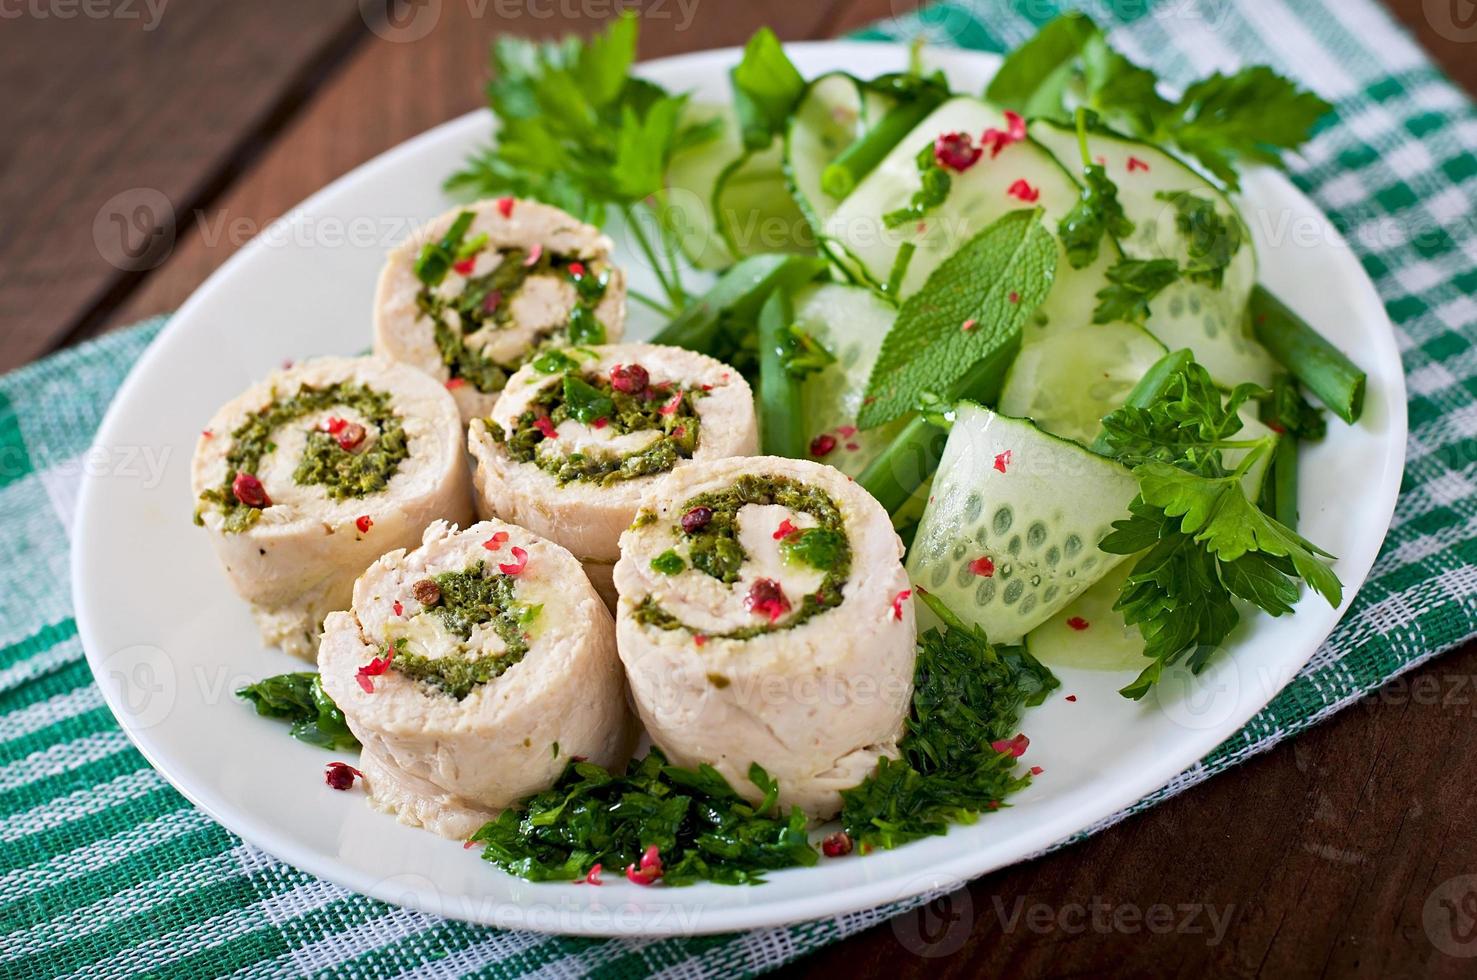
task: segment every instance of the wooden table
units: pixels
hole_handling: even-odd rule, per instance
[[[178,304],[243,242],[328,181],[410,136],[479,105],[489,38],[502,31],[543,36],[595,29],[619,0],[396,0],[392,14],[352,0],[258,0],[248,3],[153,3],[31,0],[6,5],[0,37],[0,318],[0,371]],[[1477,798],[1466,781],[1477,768],[1477,644],[1411,674],[1310,732],[1107,832],[1040,860],[987,876],[958,895],[798,962],[784,973],[850,977],[1146,975],[1474,974],[1477,961],[1453,958],[1436,947],[1422,917],[1438,886],[1477,869]],[[829,37],[912,6],[912,0],[764,0],[703,4],[693,0],[644,0],[644,58],[742,42],[758,26],[769,23],[785,39]],[[1424,14],[1434,0],[1395,0],[1396,11],[1468,90],[1477,89],[1477,46],[1441,36]]]

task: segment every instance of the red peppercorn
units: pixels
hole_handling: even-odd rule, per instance
[[[833,451],[837,444],[836,438],[828,433],[822,433],[812,440],[809,447],[810,454],[817,458],[824,457]]]
[[[766,616],[771,622],[775,622],[791,609],[791,605],[781,586],[777,581],[767,578],[759,578],[753,583],[745,599],[745,605],[753,613]]]
[[[975,146],[969,134],[961,132],[939,134],[935,141],[934,148],[935,162],[940,166],[959,172],[963,172],[973,166],[979,160],[984,148]]]
[[[362,778],[363,774],[355,768],[343,762],[334,761],[326,764],[324,778],[326,784],[336,790],[345,791],[351,788],[356,777]]]
[[[628,865],[625,870],[626,877],[632,882],[639,885],[647,886],[652,884],[663,876],[664,870],[657,846],[651,845],[646,848],[639,862],[639,866],[635,863]]]
[[[244,472],[238,472],[232,482],[232,492],[236,499],[243,505],[254,508],[262,508],[271,506],[271,501],[261,482],[255,475]]]
[[[344,425],[336,437],[338,445],[345,451],[352,451],[365,441],[367,434],[365,426],[351,422]]]
[[[682,516],[680,523],[685,533],[692,534],[706,527],[711,521],[713,517],[713,509],[703,506],[696,506]]]
[[[502,217],[506,219],[511,217],[514,205],[514,198],[510,197],[504,197],[498,199],[496,203],[497,208]]]
[[[844,831],[838,831],[825,838],[822,842],[822,853],[828,857],[840,857],[851,853],[853,849],[853,841],[849,834]]]
[[[370,530],[374,523],[371,517],[364,515],[356,518],[355,525],[360,533],[366,533]]]
[[[625,365],[617,364],[610,373],[611,386],[617,391],[628,394],[637,394],[643,391],[648,387],[650,380],[649,372],[638,364]]]

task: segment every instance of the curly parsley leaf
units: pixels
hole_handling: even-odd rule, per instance
[[[1225,271],[1244,241],[1244,231],[1240,221],[1233,213],[1228,220],[1219,213],[1211,200],[1183,191],[1156,193],[1156,199],[1170,203],[1175,209],[1176,228],[1187,241],[1188,258],[1181,270],[1185,278],[1217,288],[1221,287]]]
[[[1192,83],[1177,101],[1160,96],[1156,75],[1113,50],[1100,28],[1084,15],[1069,12],[1044,25],[1034,37],[1015,49],[1005,60],[986,92],[991,102],[1021,111],[1028,116],[1068,121],[1074,108],[1084,107],[1097,113],[1108,125],[1135,137],[1177,146],[1233,190],[1237,185],[1237,166],[1244,162],[1283,166],[1282,151],[1294,149],[1306,141],[1318,120],[1333,108],[1329,103],[1265,66],[1250,66],[1230,75],[1218,73]]]
[[[1178,264],[1172,259],[1156,259],[1144,260],[1123,258],[1109,268],[1105,274],[1110,283],[1096,294],[1098,302],[1094,310],[1093,323],[1120,321],[1142,325],[1150,314],[1150,301],[1180,277]]]
[[[290,734],[299,740],[324,748],[339,750],[357,749],[360,744],[348,727],[342,712],[322,688],[317,672],[293,672],[269,677],[236,690],[236,696],[253,704],[258,714],[291,722]]]
[[[1056,271],[1057,244],[1044,226],[1039,208],[1009,211],[962,246],[931,273],[923,287],[906,300],[885,339],[870,376],[858,422],[863,429],[881,425],[911,411],[925,392],[947,390],[982,359],[1018,340],[1023,324],[1049,293]]]
[[[1247,67],[1230,76],[1219,73],[1191,84],[1159,125],[1159,132],[1202,163],[1214,175],[1232,188],[1237,186],[1236,164],[1243,161],[1283,167],[1281,151],[1294,149],[1308,139],[1315,124],[1332,109],[1332,105],[1315,94],[1303,89],[1265,65]]]
[[[1255,385],[1240,385],[1224,400],[1203,367],[1187,360],[1162,383],[1158,397],[1146,405],[1131,403],[1104,418],[1104,450],[1132,467],[1140,488],[1127,520],[1118,521],[1099,547],[1111,554],[1138,556],[1115,605],[1128,624],[1140,627],[1152,665],[1120,693],[1140,699],[1160,677],[1164,666],[1184,661],[1194,672],[1204,668],[1239,619],[1233,599],[1240,598],[1275,616],[1289,613],[1297,599],[1299,578],[1335,607],[1342,601],[1342,584],[1325,560],[1333,557],[1256,507],[1247,497],[1242,478],[1258,458],[1271,450],[1274,439],[1238,440],[1242,425],[1238,410],[1249,400],[1269,394]],[[1235,467],[1227,467],[1223,453],[1234,450],[1243,453]]]

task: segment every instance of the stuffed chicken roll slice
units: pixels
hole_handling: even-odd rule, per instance
[[[756,761],[778,780],[781,802],[824,820],[840,810],[840,791],[860,783],[883,755],[895,756],[911,694],[915,654],[914,611],[899,540],[883,507],[841,473],[825,464],[775,457],[750,457],[677,470],[650,489],[634,522],[621,538],[621,557],[615,568],[618,645],[638,711],[652,740],[678,765],[712,764],[736,787],[750,787],[746,774]]]
[[[623,344],[547,351],[513,376],[489,419],[472,421],[468,443],[476,464],[477,503],[481,513],[520,524],[565,546],[584,562],[592,582],[612,606],[615,600],[610,573],[619,554],[619,536],[635,516],[643,493],[664,474],[757,452],[757,426],[751,389],[738,372],[712,358],[680,348],[645,344]]]
[[[441,215],[391,252],[380,276],[375,304],[374,352],[412,365],[447,385],[457,400],[464,421],[488,414],[511,374],[547,345],[597,344],[620,339],[625,318],[625,287],[623,273],[610,263],[611,241],[596,229],[551,206],[531,201],[504,198],[482,201]]]
[[[434,519],[469,520],[472,496],[463,455],[460,418],[451,396],[421,371],[379,358],[319,358],[275,373],[220,409],[202,432],[192,463],[192,487],[197,500],[196,520],[207,532],[234,589],[252,605],[264,642],[311,661],[326,613],[348,607],[354,580],[379,554],[416,543]]]
[[[329,615],[318,657],[322,684],[363,746],[362,767],[371,804],[405,823],[463,840],[502,810],[552,785],[572,758],[580,757],[618,771],[631,752],[634,730],[615,649],[612,618],[567,550],[513,525],[491,520],[460,531],[442,521],[430,526],[419,549],[391,551],[373,564],[355,584],[352,610]]]

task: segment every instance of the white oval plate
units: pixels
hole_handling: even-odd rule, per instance
[[[1032,743],[1026,761],[1045,772],[1007,808],[972,825],[892,851],[773,874],[761,887],[640,888],[614,879],[603,888],[525,882],[502,874],[456,844],[401,825],[364,805],[360,792],[338,793],[323,785],[322,764],[335,757],[289,738],[280,723],[258,717],[231,694],[239,684],[304,666],[280,652],[264,650],[245,606],[229,588],[202,533],[192,525],[188,465],[198,431],[218,406],[288,358],[363,351],[369,344],[371,296],[382,257],[413,225],[452,206],[438,186],[491,131],[490,115],[475,111],[387,152],[319,192],[236,254],[191,297],[134,367],[100,427],[98,446],[150,448],[166,462],[161,481],[148,484],[90,472],[82,489],[73,539],[73,581],[77,620],[90,665],[121,725],[143,753],[183,794],[241,837],[304,871],[380,899],[451,917],[499,926],[593,935],[693,934],[772,926],[870,907],[956,883],[1029,856],[1136,802],[1203,757],[1265,705],[1311,656],[1342,614],[1309,595],[1292,618],[1255,617],[1235,635],[1230,653],[1194,683],[1176,674],[1140,705],[1117,696],[1122,674],[1062,669],[1063,690],[1024,721]],[[1262,280],[1305,314],[1370,372],[1367,411],[1357,428],[1333,421],[1327,440],[1304,451],[1302,500],[1305,534],[1340,556],[1336,567],[1351,598],[1367,575],[1390,520],[1403,466],[1406,427],[1404,383],[1393,333],[1376,292],[1348,247],[1312,203],[1279,175],[1261,170],[1246,180],[1246,214],[1262,258]],[[791,45],[788,50],[807,78],[840,67],[863,75],[903,69],[907,51],[897,45],[833,42]],[[652,62],[642,72],[671,88],[723,100],[736,48]],[[940,50],[930,54],[959,90],[980,92],[997,61],[982,54]],[[635,305],[634,337],[646,337],[656,324]],[[647,270],[620,244],[638,283]]]

